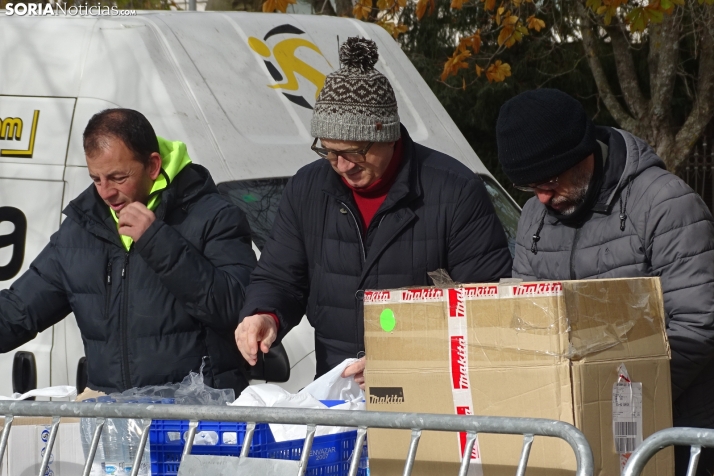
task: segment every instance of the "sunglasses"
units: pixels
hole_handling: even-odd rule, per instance
[[[369,142],[362,150],[354,150],[340,151],[317,146],[318,137],[313,142],[311,149],[317,153],[317,155],[332,162],[337,161],[340,156],[347,161],[358,164],[366,162],[366,155],[375,142]]]
[[[526,192],[535,192],[539,190],[542,191],[550,191],[554,190],[559,186],[558,179],[560,177],[556,177],[549,180],[542,182],[534,184],[523,185],[519,185],[513,184],[513,188]]]

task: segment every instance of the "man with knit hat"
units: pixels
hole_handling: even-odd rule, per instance
[[[364,290],[431,285],[427,272],[443,268],[457,282],[487,282],[510,276],[511,260],[505,235],[481,179],[457,160],[413,142],[399,119],[395,95],[387,78],[374,68],[378,58],[377,47],[371,40],[350,37],[340,49],[341,69],[328,76],[316,102],[311,127],[315,140],[311,148],[320,158],[299,170],[286,186],[272,230],[251,279],[236,336],[237,346],[249,364],[255,365],[259,351],[266,352],[306,315],[315,331],[316,376],[320,376],[346,359],[364,356],[364,330],[362,309]],[[363,385],[364,359],[344,371]]]
[[[594,125],[578,101],[558,90],[540,89],[521,94],[502,105],[497,124],[498,153],[502,168],[515,187],[536,194],[524,206],[518,229],[513,277],[530,281],[657,276],[661,278],[667,322],[667,330],[672,354],[671,367],[674,426],[714,427],[714,260],[714,221],[705,204],[680,178],[666,171],[664,163],[644,141],[625,131]],[[704,451],[697,474],[713,474],[714,460],[711,449]],[[676,448],[676,474],[686,474],[689,448]]]

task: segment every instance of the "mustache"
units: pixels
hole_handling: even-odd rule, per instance
[[[574,212],[584,201],[589,187],[585,186],[578,189],[573,195],[559,195],[551,198],[547,206],[555,210],[562,215],[568,215]]]
[[[556,196],[551,199],[549,204],[552,206],[555,205],[559,205],[567,203],[570,203],[571,201],[568,197],[562,196]]]

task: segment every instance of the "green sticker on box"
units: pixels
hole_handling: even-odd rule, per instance
[[[396,322],[393,310],[387,308],[382,311],[380,315],[380,324],[383,330],[387,332],[391,332],[395,328]]]

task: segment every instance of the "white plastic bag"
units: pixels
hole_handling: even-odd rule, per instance
[[[40,389],[34,389],[23,394],[15,393],[8,397],[6,396],[0,396],[0,400],[23,400],[32,397],[37,397],[66,398],[70,401],[72,401],[76,398],[77,394],[76,388],[72,386],[56,386],[52,387],[48,387]]]
[[[364,410],[364,393],[352,377],[346,378],[340,377],[346,367],[357,361],[357,359],[347,359],[339,365],[307,386],[296,394],[291,394],[280,387],[272,384],[263,384],[250,386],[244,390],[237,400],[230,405],[237,406],[325,409],[329,408],[319,400],[343,400],[346,402],[330,408],[337,410]],[[269,424],[276,442],[280,442],[304,438],[306,434],[306,426],[296,425]],[[315,435],[316,436],[346,432],[355,428],[318,426]]]
[[[351,401],[364,399],[364,393],[352,377],[344,378],[341,376],[345,369],[359,359],[347,359],[339,365],[305,387],[300,393],[307,393],[319,400],[340,400]]]

